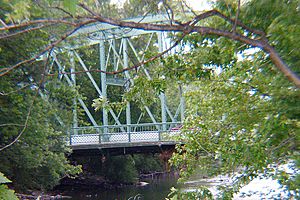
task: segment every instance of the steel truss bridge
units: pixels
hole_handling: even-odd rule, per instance
[[[129,67],[136,63],[139,63],[145,60],[146,52],[152,49],[162,52],[172,45],[172,40],[169,33],[154,31],[147,31],[135,29],[122,28],[103,23],[95,23],[78,29],[64,44],[63,47],[57,47],[52,52],[50,56],[51,64],[49,68],[49,73],[57,73],[60,81],[64,82],[74,89],[79,84],[76,72],[85,71],[79,75],[84,75],[88,78],[90,86],[95,90],[100,98],[110,100],[110,94],[108,94],[108,87],[115,86],[122,87],[125,91],[130,89],[134,84],[134,79],[137,72],[127,71],[121,74],[114,76],[109,76],[105,73],[99,73],[96,79],[95,74],[89,71],[91,66],[86,64],[89,60],[80,54],[80,50],[84,48],[89,48],[96,49],[98,59],[92,67],[104,71],[115,71]],[[156,111],[154,114],[152,107],[141,101],[143,109],[140,114],[134,113],[138,117],[132,118],[132,112],[133,108],[131,102],[127,102],[125,110],[117,111],[112,108],[104,107],[101,113],[94,113],[91,106],[85,102],[83,98],[78,97],[73,100],[73,124],[69,131],[69,138],[68,143],[74,150],[116,146],[139,146],[172,144],[176,143],[172,137],[180,131],[180,125],[184,118],[185,103],[183,95],[183,86],[179,84],[175,83],[177,89],[171,93],[171,96],[162,92],[156,96],[159,100],[155,107]],[[161,14],[159,15],[152,15],[134,18],[125,20],[130,21],[146,23],[171,23],[168,15]],[[91,126],[81,126],[78,119],[78,106],[81,106]],[[151,66],[142,66],[137,70],[150,80],[152,79]],[[47,94],[40,92],[40,95],[47,101]],[[57,119],[63,126],[63,123],[58,114]],[[169,105],[169,98],[173,99],[172,106]],[[101,115],[101,120],[96,119],[95,115]],[[174,99],[177,100],[178,105],[174,106]],[[174,54],[176,49],[168,53]]]

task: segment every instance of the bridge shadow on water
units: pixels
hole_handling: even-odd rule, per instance
[[[63,196],[68,196],[74,200],[133,200],[161,200],[165,199],[170,192],[170,188],[176,186],[177,178],[176,176],[168,174],[159,176],[153,179],[143,179],[143,181],[148,183],[150,183],[144,186],[130,185],[121,187],[107,188],[83,188],[69,187],[63,189],[67,192],[63,192]]]

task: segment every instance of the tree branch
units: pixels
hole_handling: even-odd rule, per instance
[[[238,25],[254,33],[264,33],[260,31],[253,30],[239,22],[239,20],[232,20],[228,18],[216,10],[212,10],[204,13],[195,17],[193,21],[185,24],[173,25],[161,24],[139,23],[134,22],[130,21],[124,21],[110,18],[106,18],[101,16],[94,12],[90,9],[84,4],[79,4],[82,8],[86,10],[94,16],[92,17],[100,22],[108,23],[115,26],[132,28],[145,30],[158,31],[187,32],[187,27],[189,33],[196,32],[202,35],[214,35],[221,36],[237,41],[256,47],[260,48],[264,51],[270,55],[270,58],[275,66],[292,82],[294,83],[296,87],[300,88],[300,79],[297,74],[291,71],[281,58],[276,51],[271,45],[267,43],[264,37],[261,39],[252,39],[240,34],[218,29],[208,27],[194,26],[197,22],[208,17],[215,15],[220,16],[225,19],[233,23],[236,21],[237,25]],[[189,27],[187,25],[192,26],[193,27]]]
[[[74,18],[73,14],[72,14],[66,10],[60,7],[56,6],[54,7],[48,7],[52,9],[56,9],[60,11],[61,11],[66,14],[72,18]]]
[[[27,113],[25,122],[21,131],[13,141],[6,145],[0,148],[0,151],[2,151],[7,148],[11,146],[16,142],[18,141],[21,136],[22,136],[26,129],[28,125],[28,123],[33,107],[34,104],[37,96],[37,93],[36,93],[32,102],[30,105],[29,110],[28,108],[28,113]]]
[[[98,72],[107,74],[112,75],[114,75],[122,73],[126,71],[130,71],[134,69],[137,69],[143,65],[144,65],[153,61],[160,57],[161,57],[168,52],[178,45],[182,40],[188,33],[189,32],[184,32],[181,37],[174,42],[174,44],[167,49],[160,53],[144,61],[140,62],[137,64],[133,66],[127,68],[123,68],[119,70],[110,72],[109,71],[99,70],[100,69],[90,70],[81,71],[71,72],[63,72],[57,73],[60,74],[78,74],[90,72]],[[47,74],[47,76],[53,76],[58,75],[56,74]]]
[[[0,124],[0,127],[9,126],[19,126],[23,127],[25,125],[23,124],[18,124],[12,123],[9,123],[5,124]]]
[[[247,26],[240,21],[236,18],[237,19],[232,19],[219,12],[218,10],[211,10],[206,12],[205,12],[197,16],[192,20],[195,21],[199,21],[213,16],[217,16],[232,24],[235,24],[250,32],[254,33],[258,35],[265,36],[265,34],[264,32],[259,30],[253,29]]]
[[[0,40],[3,39],[16,36],[17,35],[30,32],[33,31],[41,29],[52,25],[53,24],[48,24],[46,25],[38,25],[38,26],[26,29],[24,29],[24,30],[13,33],[7,34],[1,34],[0,36]]]
[[[88,21],[84,21],[78,24],[77,25],[75,28],[61,36],[61,38],[53,42],[40,52],[31,58],[22,61],[10,67],[6,68],[4,68],[0,69],[0,77],[5,75],[9,73],[11,71],[21,66],[22,65],[32,62],[39,58],[42,55],[51,49],[56,46],[63,41],[69,36],[79,29],[80,28],[86,24],[92,23],[95,20],[86,20]]]
[[[22,65],[33,61],[53,47],[57,45],[78,29],[83,26],[97,21],[117,26],[138,29],[153,31],[158,31],[181,32],[185,34],[196,32],[202,35],[215,35],[224,37],[250,45],[254,47],[258,47],[260,48],[270,55],[270,58],[274,65],[292,82],[300,89],[300,78],[293,72],[289,68],[284,62],[272,46],[266,41],[264,32],[250,28],[239,21],[238,18],[232,19],[215,10],[208,11],[196,16],[193,20],[186,23],[172,24],[156,24],[127,21],[103,17],[90,9],[84,3],[77,4],[92,15],[84,21],[77,23],[70,22],[62,19],[48,19],[31,21],[20,24],[7,26],[8,27],[1,27],[0,30],[8,30],[27,26],[35,24],[46,23],[61,23],[70,25],[76,27],[71,31],[66,33],[58,40],[52,43],[43,50],[37,55],[27,60],[22,61],[11,67],[7,68],[2,68],[0,71],[0,77],[8,73],[12,70]],[[263,36],[258,39],[253,39],[237,33],[208,27],[194,26],[200,21],[213,16],[218,16],[231,23],[235,26],[239,26],[252,33]],[[152,61],[161,56],[161,54],[159,54],[151,59],[129,68],[123,71],[135,69],[144,64]],[[122,71],[114,73],[121,73]]]
[[[9,25],[2,27],[0,27],[0,31],[4,31],[14,29],[25,27],[32,25],[41,24],[49,23],[64,24],[72,26],[77,26],[77,23],[76,23],[61,19],[41,19],[39,20],[34,20],[26,22],[19,24],[15,24]]]

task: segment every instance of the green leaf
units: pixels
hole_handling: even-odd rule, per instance
[[[6,185],[0,185],[0,199],[3,200],[18,200],[18,199],[14,193],[14,191],[9,189],[8,189]]]
[[[64,0],[63,3],[64,8],[71,12],[73,15],[76,11],[76,5],[78,2],[78,0]]]
[[[3,173],[0,172],[0,184],[7,183],[11,183],[11,181],[5,177]]]

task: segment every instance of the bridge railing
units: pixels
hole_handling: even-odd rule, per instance
[[[172,136],[179,132],[182,125],[180,122],[170,122],[166,123],[151,123],[139,124],[119,125],[97,126],[79,127],[71,129],[69,144],[72,145],[94,144],[117,143],[122,143],[145,142],[149,142],[168,141],[172,140]]]

